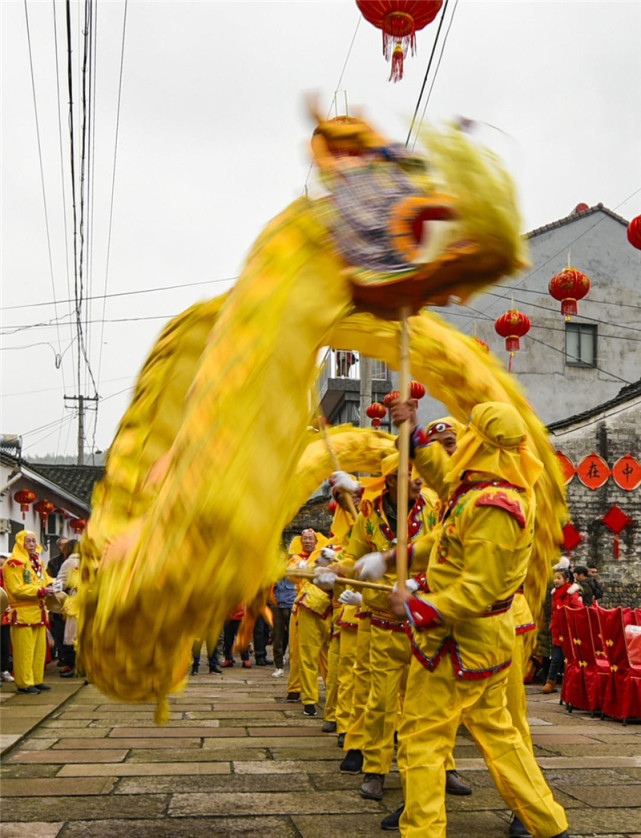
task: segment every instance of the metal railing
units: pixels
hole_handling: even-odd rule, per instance
[[[358,353],[350,351],[328,349],[321,362],[321,370],[319,378],[319,388],[322,393],[327,384],[328,380],[332,378],[343,378],[353,380],[360,380],[360,361]],[[372,380],[388,380],[388,368],[386,363],[377,359],[372,359]]]

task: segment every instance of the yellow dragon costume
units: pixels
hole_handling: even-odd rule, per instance
[[[316,200],[300,198],[283,211],[261,233],[232,292],[191,308],[168,324],[141,371],[131,406],[124,415],[108,456],[105,475],[93,492],[92,515],[82,540],[82,583],[78,594],[80,662],[90,680],[106,693],[126,701],[158,701],[157,721],[166,718],[166,696],[183,681],[193,639],[240,601],[249,602],[283,573],[278,546],[281,531],[309,495],[312,471],[297,479],[297,466],[305,451],[318,352],[322,346],[355,350],[397,366],[400,324],[365,311],[394,316],[384,302],[391,296],[419,313],[410,318],[412,374],[462,422],[476,403],[489,400],[513,403],[527,424],[531,445],[545,465],[545,475],[536,487],[540,520],[532,569],[525,587],[536,607],[545,588],[550,557],[561,537],[559,517],[564,509],[562,478],[544,428],[501,363],[421,306],[445,303],[453,295],[464,301],[472,292],[522,268],[525,262],[512,183],[491,154],[475,148],[457,127],[428,136],[429,162],[387,142],[360,119],[319,120],[311,147],[330,194]],[[312,478],[321,481],[333,471],[329,456]],[[421,223],[428,226],[427,256],[419,247]],[[334,440],[341,468],[351,469],[339,450],[338,437]]]

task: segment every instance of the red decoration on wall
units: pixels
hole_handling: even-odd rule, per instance
[[[614,534],[614,558],[618,559],[620,554],[619,545],[619,533],[628,526],[633,523],[633,519],[628,516],[615,504],[610,509],[600,521]]]
[[[611,470],[607,464],[600,456],[593,452],[582,461],[577,468],[576,473],[583,484],[590,489],[595,490],[603,486],[607,481],[611,474]]]
[[[404,59],[409,48],[413,56],[416,51],[416,31],[422,29],[434,19],[442,6],[443,0],[356,0],[358,6],[365,19],[383,32],[383,53],[387,61],[392,60],[390,80],[396,82],[403,78]]]
[[[641,250],[641,215],[639,215],[630,222],[627,229],[627,237],[629,242],[634,247]]]
[[[39,514],[43,525],[46,526],[48,519],[49,515],[55,510],[55,506],[52,502],[47,499],[39,500],[34,506],[34,508]]]
[[[35,493],[26,489],[22,489],[15,493],[14,496],[15,501],[20,504],[20,508],[22,512],[22,517],[24,521],[26,517],[26,513],[29,509],[30,504],[34,502],[36,498]]]
[[[564,483],[568,484],[572,479],[576,473],[576,468],[568,457],[560,451],[555,451],[556,455],[559,461],[564,478]]]
[[[386,408],[381,404],[377,402],[374,402],[366,408],[366,415],[372,420],[372,427],[376,428],[380,427],[382,418],[386,416],[387,412]]]
[[[550,280],[548,288],[549,294],[555,299],[562,303],[561,312],[569,321],[571,315],[577,315],[577,301],[588,295],[591,285],[589,278],[574,267],[567,267]]]
[[[527,334],[531,326],[531,322],[528,316],[514,309],[506,312],[495,321],[495,329],[498,334],[506,339],[506,350],[510,353],[509,366],[509,371],[512,372],[512,359],[515,351],[520,350],[520,338]]]
[[[616,484],[622,489],[629,491],[636,489],[641,483],[641,464],[630,454],[626,454],[615,463],[612,470],[612,476]]]
[[[568,523],[563,528],[563,547],[566,552],[569,552],[573,550],[584,540],[584,536],[582,536],[572,523]]]

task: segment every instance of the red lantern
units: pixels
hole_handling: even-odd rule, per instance
[[[400,398],[400,393],[397,391],[392,391],[385,395],[383,399],[385,406],[390,407],[392,402]]]
[[[411,381],[410,386],[410,397],[413,399],[419,400],[425,395],[426,391],[425,386],[421,383],[417,381]]]
[[[577,315],[577,301],[586,296],[590,289],[591,285],[589,278],[575,268],[567,267],[550,280],[548,289],[551,296],[562,303],[561,312],[569,321],[571,315]]]
[[[634,247],[641,250],[641,215],[639,215],[630,222],[627,229],[627,236],[630,243]]]
[[[77,518],[70,521],[70,527],[73,529],[74,533],[78,534],[82,533],[88,523],[85,519]]]
[[[365,19],[383,32],[383,53],[387,61],[392,60],[390,80],[399,81],[403,76],[404,58],[409,47],[413,56],[416,51],[416,31],[422,29],[434,19],[442,6],[443,0],[356,0],[358,6]]]
[[[531,326],[531,322],[528,316],[515,309],[506,312],[495,321],[495,329],[498,334],[506,339],[506,350],[510,352],[509,371],[512,372],[512,359],[515,351],[520,350],[520,343],[519,338],[527,334]]]
[[[20,504],[23,520],[26,518],[25,512],[29,510],[29,505],[35,501],[36,497],[35,493],[26,489],[22,489],[15,493],[14,496],[15,501]]]
[[[381,419],[385,417],[387,413],[386,408],[381,404],[377,402],[373,402],[366,410],[366,414],[372,421],[372,426],[375,428],[379,428],[381,424]]]
[[[55,510],[55,506],[52,502],[47,499],[43,499],[34,505],[34,509],[39,513],[42,523],[42,524],[46,526],[49,515]]]

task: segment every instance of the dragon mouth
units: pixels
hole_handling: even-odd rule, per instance
[[[419,196],[407,197],[397,202],[391,210],[388,225],[391,245],[398,255],[409,265],[428,261],[441,250],[444,243],[444,233],[449,232],[449,225],[442,223],[456,220],[459,216],[449,197],[441,194],[435,194],[429,197]]]

